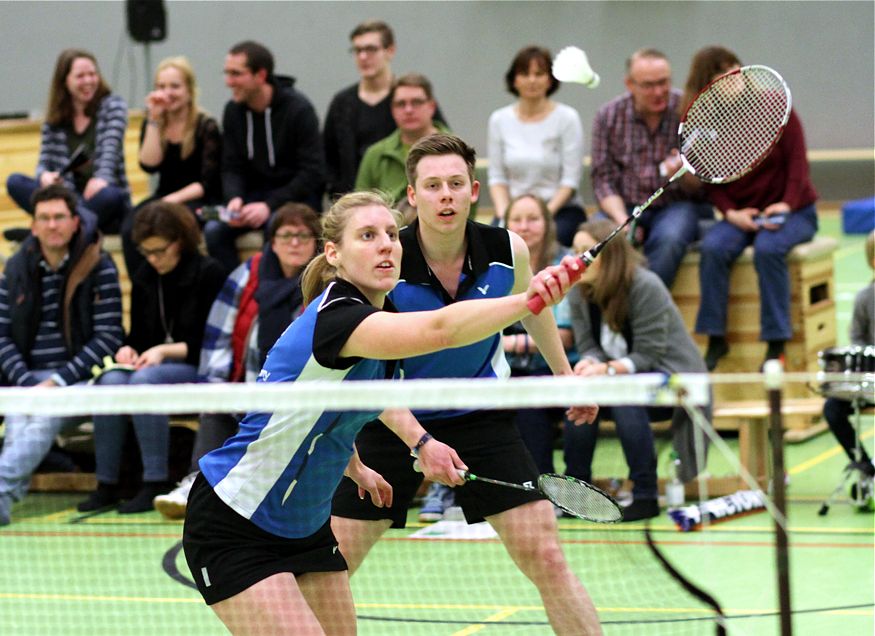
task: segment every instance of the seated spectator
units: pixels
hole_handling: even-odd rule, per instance
[[[225,82],[233,97],[226,105],[223,118],[222,183],[229,220],[210,220],[205,224],[204,233],[209,253],[230,273],[240,263],[235,243],[237,237],[251,230],[265,228],[271,213],[287,202],[303,202],[320,211],[324,182],[323,154],[316,112],[309,100],[293,87],[295,78],[274,75],[274,57],[267,48],[257,42],[245,41],[232,47],[226,57],[224,66]]]
[[[115,352],[115,362],[130,368],[109,370],[98,377],[98,385],[129,385],[188,383],[197,381],[197,368],[207,315],[225,277],[219,264],[199,252],[200,231],[194,217],[183,204],[155,201],[139,210],[135,216],[132,237],[146,261],[131,275],[131,329],[124,345]],[[118,484],[128,419],[132,419],[143,465],[142,485],[134,497],[118,507],[119,513],[134,513],[152,510],[154,497],[168,490],[169,416],[140,413],[132,415],[97,415],[93,417],[96,466],[97,490],[77,506],[80,511],[92,511],[117,504],[119,500]]]
[[[406,195],[408,180],[406,172],[406,160],[412,145],[422,138],[438,132],[449,132],[445,125],[434,120],[436,106],[431,84],[425,76],[415,73],[409,73],[398,78],[393,85],[390,95],[391,110],[397,129],[388,136],[369,147],[362,160],[354,188],[359,191],[379,190],[389,195],[398,209],[405,213],[405,222],[410,223],[415,216],[415,210],[410,206]]]
[[[146,114],[140,136],[139,164],[145,172],[158,175],[157,187],[149,197],[138,204],[137,209],[155,200],[186,204],[193,212],[205,204],[214,204],[221,201],[221,180],[220,176],[221,136],[216,120],[200,109],[197,102],[198,89],[194,72],[186,57],[169,57],[159,64],[155,75],[154,88],[146,97]],[[130,236],[133,220],[131,216],[121,231],[126,262],[129,272],[134,272],[142,261]]]
[[[654,372],[673,373],[700,373],[706,370],[698,349],[684,326],[683,320],[668,291],[657,275],[643,266],[641,258],[626,240],[612,240],[582,276],[579,291],[568,294],[575,342],[580,359],[575,366],[575,373],[585,376],[614,375]],[[693,425],[683,408],[650,408],[642,406],[613,406],[600,408],[599,416],[613,419],[633,483],[633,501],[624,511],[624,522],[656,517],[659,513],[657,483],[657,465],[651,421],[671,418],[674,444],[681,460],[681,478],[685,481],[692,479],[704,465],[704,458],[697,462]],[[591,482],[591,466],[598,430],[597,420],[593,426],[574,426],[567,423],[564,430],[567,474]],[[608,236],[614,227],[610,221],[598,220],[583,224],[575,237],[574,252],[583,252]],[[705,414],[710,420],[710,407]]]
[[[489,118],[488,134],[489,166],[488,174],[490,194],[498,221],[504,221],[510,200],[530,192],[544,200],[556,224],[558,241],[569,247],[578,225],[586,219],[578,189],[581,179],[583,156],[583,133],[579,115],[575,109],[549,98],[561,85],[551,74],[551,51],[531,45],[518,52],[505,76],[507,90],[518,98],[516,103],[494,111]]]
[[[368,20],[356,26],[349,36],[351,44],[349,51],[353,56],[360,78],[358,82],[339,91],[332,99],[326,116],[323,135],[327,174],[327,191],[330,198],[334,199],[353,190],[358,169],[367,148],[392,133],[397,127],[390,108],[390,93],[394,80],[390,64],[396,52],[394,33],[387,23],[377,20]],[[434,119],[446,122],[437,105]]]
[[[790,313],[790,285],[786,256],[794,246],[811,240],[817,231],[818,223],[815,205],[817,195],[810,178],[803,129],[796,112],[792,111],[780,141],[754,170],[737,181],[721,185],[706,184],[707,195],[724,218],[708,230],[701,243],[700,277],[702,294],[694,331],[710,336],[705,359],[708,370],[713,370],[729,349],[726,337],[730,271],[733,263],[748,245],[753,245],[760,295],[760,338],[768,343],[766,360],[783,356],[785,342],[792,337]],[[716,76],[742,65],[736,55],[727,49],[715,46],[702,49],[693,58],[686,87],[685,102],[689,101]]]
[[[617,224],[624,222],[636,205],[642,204],[681,167],[678,145],[679,105],[681,93],[671,87],[671,67],[665,55],[654,49],[640,49],[627,60],[625,82],[628,91],[600,107],[593,123],[591,159],[591,175],[594,191],[600,210]],[[690,243],[697,239],[699,219],[713,218],[711,207],[703,201],[700,180],[687,173],[668,188],[642,215],[633,234],[636,243],[642,242],[648,265],[660,278],[668,289],[672,287],[677,271]]]
[[[100,73],[95,57],[85,50],[68,49],[61,52],[57,60],[49,94],[45,120],[41,128],[41,146],[35,179],[15,172],[7,180],[7,190],[10,196],[22,209],[33,215],[31,197],[36,189],[59,182],[78,195],[77,212],[80,217],[96,217],[96,224],[103,233],[118,234],[123,219],[130,211],[130,193],[125,171],[123,145],[127,122],[127,105],[121,97],[114,95]]]
[[[303,312],[303,304],[299,279],[305,267],[316,254],[321,234],[319,218],[313,209],[303,204],[289,203],[279,208],[271,220],[268,231],[269,241],[261,251],[236,268],[228,278],[212,305],[206,324],[198,371],[199,378],[211,382],[254,382],[266,359],[268,352],[287,326]],[[154,505],[166,518],[184,518],[189,492],[198,471],[198,462],[203,455],[221,446],[226,439],[237,432],[239,415],[226,413],[205,413],[200,415],[200,422],[191,459],[190,472],[172,492],[155,497]]]
[[[873,494],[871,479],[875,476],[875,467],[870,456],[861,442],[851,423],[855,407],[851,401],[829,396],[824,405],[824,417],[834,435],[841,445],[851,462],[869,478],[869,497]],[[850,330],[850,337],[852,344],[862,346],[875,345],[875,282],[871,282],[860,291],[855,299]],[[875,270],[875,230],[868,235],[865,248],[868,265]],[[872,402],[871,385],[868,397],[860,396],[863,400],[859,407],[863,408]],[[861,456],[855,456],[858,448]]]
[[[111,258],[100,249],[99,235],[77,214],[77,197],[58,182],[36,190],[31,201],[34,216],[31,228],[32,233],[8,261],[0,281],[0,368],[5,384],[23,387],[56,387],[84,383],[92,378],[91,367],[113,353],[122,341],[121,298],[118,274]],[[63,428],[77,424],[81,418],[6,413],[5,418],[5,437],[0,458],[0,525],[10,524],[11,504],[24,498],[32,474],[49,451],[55,438]]]

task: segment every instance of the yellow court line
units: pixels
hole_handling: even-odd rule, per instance
[[[843,452],[843,448],[839,445],[838,444],[826,451],[799,464],[789,469],[789,475],[796,475],[809,469]],[[863,440],[871,437],[875,434],[875,430],[870,430],[865,432],[860,436]]]
[[[486,628],[488,623],[499,623],[517,612],[517,608],[507,608],[488,617],[482,621],[456,632],[454,632],[452,636],[468,636]]]

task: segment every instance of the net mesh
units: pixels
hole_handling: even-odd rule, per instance
[[[790,113],[791,94],[783,79],[773,70],[764,66],[747,66],[719,77],[701,92],[691,104],[681,125],[680,134],[681,151],[699,178],[708,183],[725,183],[739,178],[751,170],[766,156],[773,145],[779,140]]]
[[[560,475],[548,474],[539,476],[539,486],[544,494],[555,504],[574,516],[596,522],[611,523],[622,520],[622,514],[615,502],[606,494],[577,479]]]
[[[182,520],[167,520],[154,512],[124,516],[111,509],[79,514],[75,507],[88,493],[39,491],[28,494],[12,507],[12,524],[0,529],[0,634],[223,634],[223,627],[197,594],[180,547]],[[495,534],[476,535],[474,527],[451,519],[432,526],[419,523],[416,508],[409,511],[407,528],[388,530],[351,580],[360,635],[440,635],[452,633],[551,634],[539,591],[518,569]],[[504,407],[596,402],[603,404],[696,404],[707,400],[711,382],[707,376],[629,378],[546,378],[456,383],[376,382],[342,391],[302,386],[273,387],[249,386],[92,387],[48,390],[0,389],[0,404],[6,412],[84,414],[106,412],[238,412],[254,405],[265,411],[320,407],[361,409],[379,404]],[[719,618],[712,607],[676,582],[648,548],[641,523],[597,524],[570,518],[558,519],[560,541],[570,567],[590,592],[606,634],[714,634]],[[767,513],[705,528],[702,532],[681,534],[664,514],[649,524],[655,541],[679,571],[722,603],[730,625],[767,634],[776,632],[772,521]],[[593,464],[593,482],[625,504],[629,496],[628,468],[618,439],[603,427]],[[707,469],[712,478],[737,473],[737,449],[732,441],[712,446]],[[79,477],[94,469],[87,429],[81,429],[63,447],[75,458]],[[187,468],[192,439],[191,430],[171,436],[171,454],[181,459],[180,477]],[[659,476],[670,474],[671,437],[658,433],[656,443]],[[124,462],[126,473],[138,474],[136,443],[132,441]],[[847,568],[859,567],[859,553],[847,552]],[[560,452],[556,451],[556,472],[565,470]],[[712,433],[709,422],[696,422]]]

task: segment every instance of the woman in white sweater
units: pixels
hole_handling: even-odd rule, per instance
[[[583,155],[583,133],[579,115],[575,109],[549,98],[559,87],[559,82],[551,75],[551,53],[545,48],[530,46],[518,51],[505,76],[508,91],[518,97],[517,102],[494,111],[489,118],[488,137],[489,165],[488,176],[490,195],[495,208],[496,220],[502,224],[510,200],[526,193],[534,194],[544,200],[557,225],[557,238],[562,245],[570,246],[577,226],[586,219],[578,191],[581,176]]]

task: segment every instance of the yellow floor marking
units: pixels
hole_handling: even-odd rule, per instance
[[[799,464],[789,469],[788,473],[792,476],[805,471],[831,458],[844,452],[840,445],[836,445],[826,451]],[[861,435],[861,439],[867,439],[873,436],[874,431],[870,430],[865,432]]]
[[[499,623],[516,613],[521,608],[505,608],[480,622],[453,633],[453,636],[467,636],[485,629],[488,623]]]

